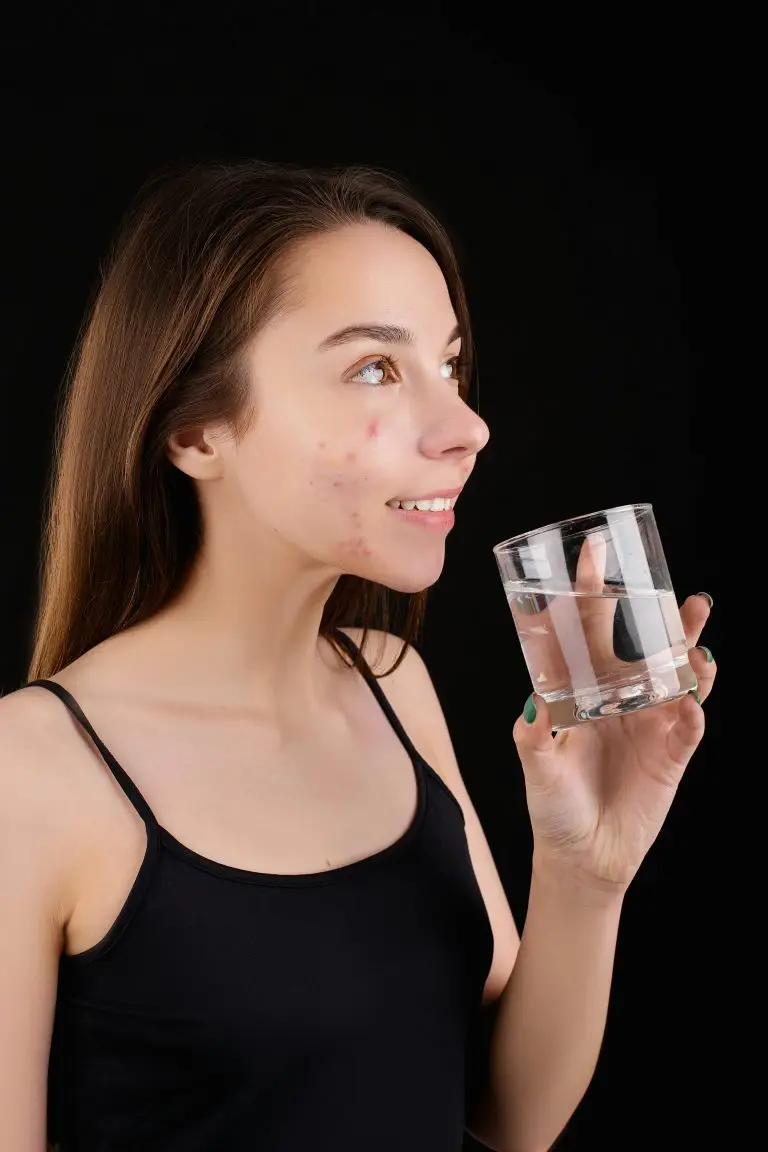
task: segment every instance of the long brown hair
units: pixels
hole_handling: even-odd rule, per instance
[[[360,166],[317,170],[250,160],[164,166],[149,177],[125,212],[93,292],[64,377],[55,427],[51,473],[46,491],[40,559],[40,594],[27,680],[51,676],[109,636],[151,617],[179,594],[191,572],[201,544],[201,512],[194,482],[167,458],[169,435],[198,425],[226,424],[239,442],[254,416],[242,351],[282,303],[279,261],[301,239],[367,219],[387,223],[414,237],[430,251],[442,269],[463,335],[463,397],[468,391],[473,352],[466,298],[448,233],[399,176]],[[332,630],[342,625],[363,627],[362,648],[371,628],[394,630],[405,640],[395,663],[382,676],[394,671],[421,630],[428,591],[407,595],[353,575],[341,576],[325,606],[320,631],[346,657]]]

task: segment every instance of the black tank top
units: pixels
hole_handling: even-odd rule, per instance
[[[492,931],[469,855],[462,809],[450,790],[417,752],[366,664],[363,674],[412,760],[418,784],[418,809],[410,826],[398,841],[372,856],[326,872],[300,875],[259,874],[214,862],[185,847],[160,826],[142,795],[93,729],[72,695],[55,681],[30,681],[53,691],[83,726],[146,825],[147,849],[129,896],[105,938],[82,954],[61,957],[49,1070],[49,1139],[68,1152],[460,1152],[471,1072],[468,1061],[493,952]],[[341,631],[339,639],[354,656],[356,645]]]

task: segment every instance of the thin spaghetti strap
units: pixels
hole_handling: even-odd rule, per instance
[[[96,745],[120,787],[139,814],[148,828],[158,828],[157,821],[149,805],[131,779],[97,734],[73,696],[61,685],[54,681],[46,679],[37,679],[27,683],[24,687],[37,686],[46,688],[59,697],[83,727]]]
[[[369,686],[379,702],[381,707],[417,769],[426,773],[447,795],[456,807],[463,823],[467,823],[462,805],[444,779],[418,751],[413,744],[378,681],[375,677],[357,645],[338,628],[333,631],[339,641],[352,657],[358,659],[360,669]]]
[[[353,658],[359,658],[360,669],[370,688],[375,696],[393,728],[411,757],[411,758],[422,762],[422,758],[410,739],[387,697],[366,661],[359,648],[347,634],[336,628],[334,634]]]

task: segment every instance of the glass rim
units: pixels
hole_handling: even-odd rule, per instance
[[[538,528],[517,534],[494,545],[492,549],[495,555],[509,548],[513,548],[525,543],[529,539],[547,531],[605,515],[609,512],[635,511],[639,510],[644,511],[652,510],[652,504],[647,502],[625,504],[603,509],[553,522]]]

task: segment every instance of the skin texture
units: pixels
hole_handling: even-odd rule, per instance
[[[404,526],[387,507],[387,501],[463,486],[489,436],[487,425],[460,399],[457,380],[444,375],[460,351],[460,340],[448,341],[457,323],[443,275],[431,255],[413,239],[379,223],[366,223],[314,238],[294,250],[286,269],[291,290],[287,308],[255,338],[248,356],[256,409],[254,424],[241,445],[235,445],[224,429],[198,429],[170,441],[169,458],[198,483],[207,527],[203,556],[195,578],[182,600],[155,622],[174,637],[174,652],[189,652],[196,685],[225,698],[263,699],[278,709],[316,717],[322,700],[316,638],[323,605],[340,574],[352,573],[407,593],[427,588],[438,579],[445,559],[445,533]],[[412,347],[363,338],[321,350],[320,345],[332,334],[357,322],[401,326],[415,334]],[[209,647],[204,668],[189,650],[202,633]],[[384,354],[397,358],[396,369],[380,362]]]

